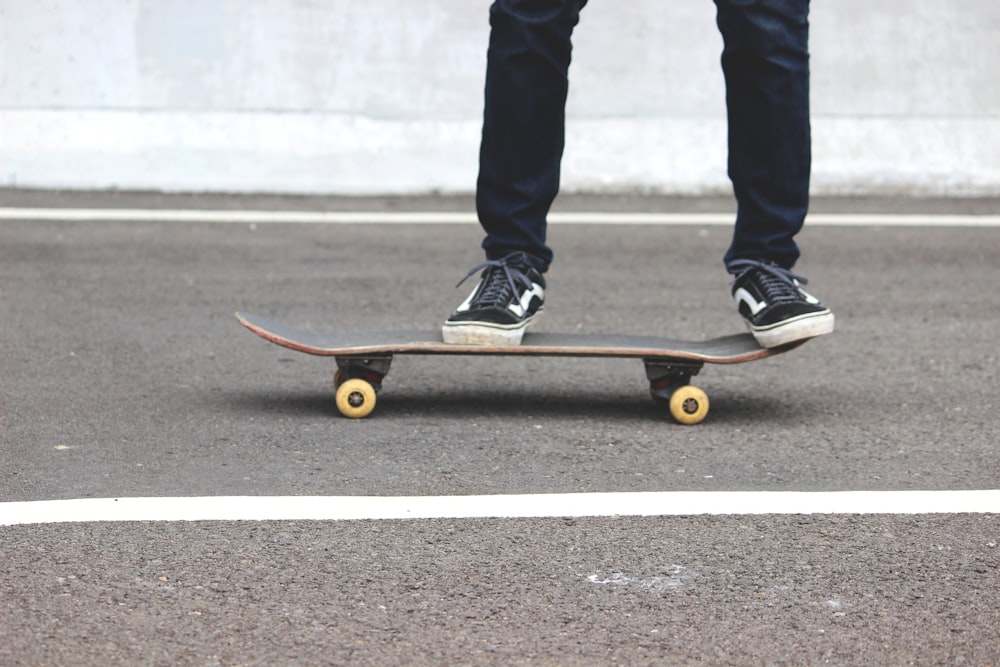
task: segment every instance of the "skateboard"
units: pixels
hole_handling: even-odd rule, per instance
[[[337,367],[334,379],[337,409],[347,418],[364,418],[372,412],[376,403],[376,395],[395,355],[413,354],[436,355],[546,356],[635,358],[643,361],[653,400],[666,404],[672,417],[681,424],[697,424],[704,420],[709,411],[709,399],[703,390],[690,384],[691,378],[699,373],[705,363],[732,364],[753,361],[789,351],[805,342],[799,341],[775,348],[762,348],[749,332],[699,341],[681,340],[654,336],[548,333],[525,332],[520,346],[458,345],[443,343],[440,331],[412,330],[351,331],[318,333],[276,323],[255,315],[235,313],[239,322],[255,334],[275,344],[307,354],[334,357]]]

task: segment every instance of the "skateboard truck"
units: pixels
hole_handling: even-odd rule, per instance
[[[690,384],[691,377],[699,373],[705,363],[693,361],[689,363],[673,361],[665,362],[655,359],[645,358],[643,362],[650,385],[650,393],[655,401],[666,403],[672,415],[679,423],[688,425],[700,423],[709,412],[709,400],[704,391]]]
[[[352,418],[363,418],[372,412],[376,403],[376,393],[381,389],[382,380],[389,370],[393,358],[390,354],[385,356],[363,357],[344,356],[336,358],[337,370],[333,380],[336,391],[336,403],[339,410],[343,415]]]

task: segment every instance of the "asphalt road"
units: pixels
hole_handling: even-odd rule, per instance
[[[641,363],[627,360],[443,358],[397,358],[372,417],[358,422],[340,418],[331,399],[332,363],[272,346],[243,330],[232,316],[237,309],[316,329],[434,328],[465,295],[453,286],[479,259],[480,230],[472,225],[269,225],[125,222],[1,221],[0,237],[0,501],[148,496],[279,495],[454,495],[618,491],[1000,489],[997,333],[1000,323],[1000,228],[812,227],[803,233],[801,271],[837,316],[837,333],[780,357],[733,367],[707,367],[697,379],[714,400],[708,421],[696,427],[679,427],[649,400]],[[69,523],[0,527],[0,663],[14,665],[241,664],[997,664],[1000,660],[1000,517],[996,515],[786,515],[761,516],[321,522]],[[544,329],[709,337],[740,330],[720,262],[730,232],[724,227],[558,225],[550,231],[558,257],[549,278]],[[7,194],[3,205],[125,205],[114,197]],[[461,206],[453,202],[372,200],[321,204],[378,210]],[[303,201],[199,200],[201,206],[301,207]],[[922,210],[921,201],[850,203],[851,210]],[[995,204],[935,201],[927,209],[966,211]],[[171,198],[146,197],[127,205],[178,205]],[[613,200],[624,210],[643,209],[649,201]],[[712,210],[696,200],[677,204],[683,210]],[[590,199],[578,207],[608,210],[609,203]]]

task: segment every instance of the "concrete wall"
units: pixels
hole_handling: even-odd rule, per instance
[[[487,33],[486,0],[0,0],[0,184],[25,187],[132,188],[169,190],[376,193],[470,190],[474,187]],[[814,190],[818,193],[1000,194],[1000,4],[992,0],[817,0],[812,6]],[[710,0],[593,0],[585,10],[575,41],[564,186],[567,190],[640,191],[695,193],[726,191],[723,83],[718,61],[721,45]]]

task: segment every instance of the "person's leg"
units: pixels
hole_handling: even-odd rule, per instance
[[[560,166],[564,144],[564,123],[572,33],[586,0],[496,0],[490,10],[491,33],[487,59],[484,117],[476,202],[479,219],[487,235],[482,244],[488,259],[495,260],[516,251],[527,252],[539,270],[544,272],[554,255],[546,243],[546,217],[559,188]]]
[[[729,171],[738,205],[738,211],[732,244],[725,256],[726,265],[738,259],[771,261],[789,270],[797,260],[800,252],[793,238],[801,229],[808,207],[811,149],[809,107],[808,0],[716,0],[718,26],[724,40],[722,64],[726,85],[729,132]]]
[[[542,314],[545,286],[544,274],[554,256],[546,241],[548,211],[557,194],[564,143],[564,125],[572,33],[586,0],[495,0],[490,10],[491,31],[487,59],[484,117],[476,201],[479,218],[486,235],[483,244],[487,261],[473,270],[470,276],[482,269],[478,284],[442,327],[443,341],[453,344],[519,345],[525,331]]]
[[[729,135],[729,172],[738,206],[732,243],[723,260],[733,277],[732,291],[740,313],[760,345],[774,347],[834,331],[834,314],[801,288],[808,281],[790,272],[800,255],[795,238],[802,227],[808,209],[811,150],[809,107],[808,0],[716,0],[718,25],[724,40],[722,64],[726,82]]]

